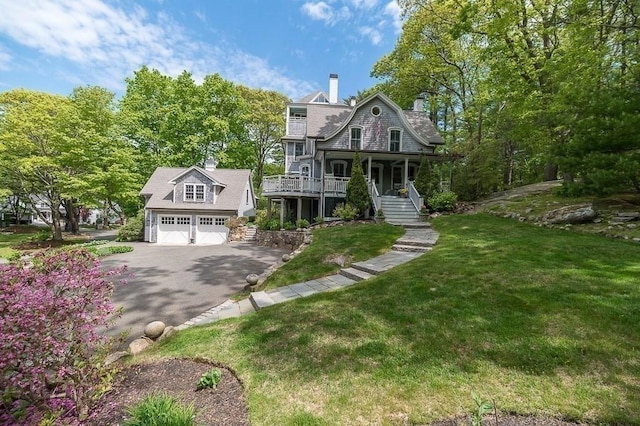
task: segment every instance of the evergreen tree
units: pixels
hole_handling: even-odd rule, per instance
[[[426,199],[432,196],[435,191],[436,193],[437,186],[433,171],[430,163],[426,156],[423,156],[414,182],[414,185],[419,194],[425,199]]]
[[[351,173],[351,177],[347,185],[346,192],[346,203],[351,205],[357,209],[360,216],[363,216],[366,211],[370,206],[370,197],[366,181],[363,172],[360,157],[358,152],[356,152],[353,161]]]

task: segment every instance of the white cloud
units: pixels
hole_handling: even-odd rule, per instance
[[[382,33],[378,30],[372,27],[365,26],[360,28],[359,29],[360,34],[369,38],[369,39],[373,45],[379,45],[383,38]]]
[[[396,34],[400,34],[402,30],[403,21],[402,10],[398,4],[396,0],[392,0],[385,6],[384,10],[384,14],[391,17]]]
[[[328,25],[334,25],[338,22],[350,18],[351,12],[347,6],[343,6],[337,9],[323,1],[318,2],[308,2],[303,4],[301,8],[302,12],[314,20],[322,21]]]
[[[350,0],[351,5],[352,4],[354,8],[358,9],[362,8],[368,10],[373,8],[378,5],[378,0]]]
[[[267,88],[280,91],[290,96],[299,96],[301,90],[305,91],[310,87],[309,83],[289,78],[260,58],[229,48],[223,48],[191,39],[185,29],[164,13],[150,14],[139,5],[127,10],[107,4],[102,0],[59,0],[55,2],[33,0],[3,1],[3,10],[0,14],[0,32],[17,43],[35,50],[51,58],[64,59],[80,67],[80,71],[75,75],[70,73],[65,76],[66,80],[75,84],[98,84],[119,92],[124,88],[124,78],[143,65],[155,68],[164,73],[176,76],[186,69],[198,78],[217,72],[225,77],[249,86]],[[10,52],[0,50],[0,67],[12,66]]]

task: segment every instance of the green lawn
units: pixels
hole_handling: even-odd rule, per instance
[[[29,238],[33,235],[28,233],[6,233],[2,232],[0,235],[0,258],[8,258],[11,254],[15,252],[11,247],[17,244],[29,241]]]
[[[357,223],[352,225],[321,228],[313,230],[313,244],[308,247],[301,253],[279,269],[265,281],[264,290],[304,281],[336,273],[341,267],[330,258],[341,255],[351,263],[369,259],[388,251],[392,245],[404,232],[400,227],[384,224],[379,225]]]
[[[485,215],[440,216],[433,225],[442,234],[435,250],[376,278],[340,291],[320,294],[267,308],[254,314],[181,332],[146,353],[141,359],[180,356],[205,358],[225,363],[237,371],[246,388],[253,425],[275,425],[419,424],[472,411],[472,392],[495,401],[499,411],[526,414],[541,414],[595,423],[640,425],[640,244],[539,227]]]

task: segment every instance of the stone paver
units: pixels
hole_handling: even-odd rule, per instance
[[[342,270],[337,274],[264,291],[253,292],[249,298],[236,302],[229,300],[178,326],[175,330],[181,330],[194,325],[200,325],[247,314],[266,307],[285,302],[301,297],[305,297],[322,292],[334,290],[350,286],[362,280],[367,279],[410,261],[424,254],[423,252],[393,250],[389,252],[366,261],[354,263],[351,267]],[[410,247],[426,251],[436,244],[439,234],[430,228],[421,228],[414,224],[407,226],[405,235],[396,241],[397,247]]]

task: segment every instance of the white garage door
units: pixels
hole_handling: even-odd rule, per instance
[[[227,241],[228,231],[228,227],[224,226],[226,218],[222,217],[202,216],[197,216],[195,243],[200,245],[207,244],[222,244]]]
[[[191,217],[189,216],[178,216],[168,215],[159,217],[157,242],[160,244],[188,244],[190,239]]]

